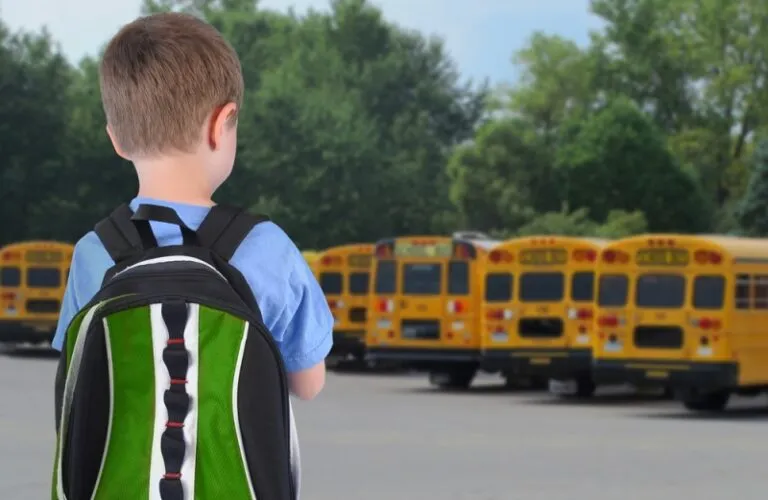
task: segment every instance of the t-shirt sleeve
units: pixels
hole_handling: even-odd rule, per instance
[[[332,348],[333,317],[320,286],[297,247],[277,225],[267,222],[257,226],[238,249],[231,261],[244,275],[254,293],[265,323],[272,334],[280,350],[288,372],[296,372],[311,368],[325,359]]]
[[[66,330],[74,317],[94,296],[98,292],[105,273],[114,263],[94,232],[87,234],[75,245],[67,283],[62,301],[57,325],[52,344],[53,348],[60,351],[64,343]]]

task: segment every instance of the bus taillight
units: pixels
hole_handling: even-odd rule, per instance
[[[605,250],[602,255],[602,260],[607,263],[629,263],[629,258],[628,254],[620,251],[614,250]]]
[[[714,264],[720,264],[722,261],[722,255],[716,252],[704,250],[699,250],[694,253],[694,258],[697,263],[701,265],[709,263]]]
[[[719,330],[721,327],[721,323],[719,319],[714,319],[705,317],[697,320],[692,320],[693,326],[697,327],[703,330]]]
[[[582,320],[588,320],[593,318],[593,313],[591,309],[581,308],[577,311],[577,319]]]
[[[495,309],[497,310],[488,310],[486,313],[486,318],[490,320],[502,320],[504,317],[504,311],[500,309]]]
[[[603,327],[614,327],[618,326],[619,322],[617,317],[615,316],[603,316],[598,319],[598,324]]]
[[[10,252],[10,251],[2,254],[2,260],[5,261],[11,261],[20,260],[21,258],[21,253],[17,252]]]
[[[513,254],[507,251],[503,250],[493,250],[489,255],[489,260],[494,263],[507,262],[513,262],[514,258]]]
[[[329,299],[328,302],[329,308],[332,309],[342,308],[345,306],[344,305],[343,301],[334,299]]]
[[[578,249],[573,252],[573,257],[575,261],[580,262],[595,262],[598,253],[594,250],[588,249]]]
[[[380,299],[378,303],[378,311],[382,313],[391,313],[394,309],[394,302],[390,299]]]
[[[447,307],[449,313],[458,314],[466,312],[466,307],[464,303],[460,300],[450,300]]]
[[[0,299],[6,300],[8,301],[12,301],[16,299],[16,295],[15,292],[2,292],[4,293],[0,294]]]

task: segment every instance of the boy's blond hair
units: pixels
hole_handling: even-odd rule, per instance
[[[236,53],[215,28],[194,16],[178,13],[161,13],[140,18],[123,27],[112,39],[106,48],[100,67],[100,82],[102,101],[108,124],[116,142],[127,156],[133,157],[165,153],[172,151],[191,152],[201,139],[201,129],[207,116],[214,110],[232,101],[240,108],[244,87],[241,66]]]

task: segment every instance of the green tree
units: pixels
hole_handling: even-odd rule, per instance
[[[514,115],[522,118],[532,125],[547,143],[553,141],[559,125],[574,114],[582,114],[588,111],[595,99],[593,83],[593,61],[589,54],[581,49],[573,42],[558,36],[552,36],[537,32],[533,34],[527,46],[513,55],[513,62],[521,71],[521,75],[514,87],[501,89],[497,92],[499,99],[498,106]]]
[[[69,117],[71,112],[68,89],[72,78],[72,69],[56,48],[47,32],[11,34],[4,25],[0,25],[0,133],[3,139],[0,148],[2,167],[0,171],[0,213],[3,221],[0,231],[0,243],[35,237],[44,238],[69,236],[64,231],[65,227],[52,222],[50,206],[53,199],[66,195],[61,186],[69,148],[67,138]]]
[[[451,198],[461,215],[465,226],[487,231],[500,230],[513,230],[525,223],[538,212],[559,210],[564,193],[560,189],[562,185],[549,163],[549,156],[540,138],[530,126],[518,119],[506,119],[488,123],[481,128],[472,142],[457,148],[448,165],[448,173],[451,180]]]
[[[588,209],[583,208],[570,212],[549,212],[536,217],[522,227],[515,233],[519,236],[549,235],[584,236],[611,239],[620,238],[642,233],[647,231],[647,224],[643,213],[639,211],[627,212],[617,210],[611,211],[606,219],[602,224],[590,219]]]
[[[694,179],[680,168],[666,146],[663,136],[644,114],[627,100],[619,99],[610,103],[584,123],[572,123],[564,131],[558,153],[558,166],[566,177],[566,199],[569,206],[588,208],[591,215],[598,220],[604,220],[612,210],[642,210],[647,218],[649,229],[653,231],[674,231],[695,232],[705,230],[710,222],[707,206]]]
[[[755,151],[753,160],[754,168],[744,196],[736,211],[736,217],[743,232],[748,235],[762,237],[768,236],[768,141],[763,140],[758,145]]]

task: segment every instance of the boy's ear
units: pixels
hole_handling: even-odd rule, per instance
[[[115,137],[108,123],[106,129],[107,134],[109,137],[115,151],[117,155],[126,160],[131,161],[129,157],[125,153],[120,146]]]
[[[208,135],[208,141],[209,147],[213,150],[219,149],[223,143],[224,136],[231,128],[235,123],[235,119],[237,111],[236,103],[230,102],[218,108],[212,113]]]

